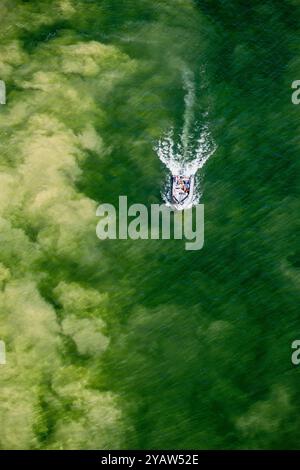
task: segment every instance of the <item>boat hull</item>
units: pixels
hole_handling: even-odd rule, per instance
[[[194,175],[189,176],[177,175],[172,175],[171,180],[171,204],[175,209],[179,210],[183,210],[192,206],[194,189],[195,179]]]

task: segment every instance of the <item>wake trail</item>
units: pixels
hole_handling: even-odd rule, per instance
[[[202,168],[207,161],[213,154],[217,147],[212,138],[210,130],[209,115],[208,111],[202,114],[201,119],[197,120],[195,116],[196,92],[194,73],[186,67],[182,71],[183,87],[185,94],[184,100],[185,106],[183,120],[182,134],[176,135],[173,126],[168,130],[158,142],[154,149],[162,162],[170,171],[172,175],[183,175],[188,176],[195,175],[198,170]],[[202,194],[199,185],[197,183],[194,196],[193,204],[198,203]],[[163,195],[164,200],[168,205],[169,199],[170,182],[167,182]]]
[[[184,124],[181,136],[181,140],[183,148],[183,154],[184,160],[187,156],[189,144],[189,135],[192,124],[194,120],[194,115],[195,93],[194,74],[186,67],[183,72],[183,86],[186,93],[184,99],[185,105],[184,120]]]

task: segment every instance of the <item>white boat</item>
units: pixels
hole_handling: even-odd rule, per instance
[[[192,206],[193,199],[194,185],[195,179],[194,175],[186,176],[185,177],[183,173],[178,175],[172,175],[171,180],[171,200],[170,202],[173,207],[178,210],[183,210]]]

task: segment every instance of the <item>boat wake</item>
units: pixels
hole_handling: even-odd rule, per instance
[[[159,158],[170,171],[172,176],[181,175],[188,177],[194,176],[198,170],[202,168],[207,161],[213,154],[217,147],[212,138],[210,131],[208,112],[203,113],[200,120],[196,120],[194,111],[196,98],[194,75],[190,70],[186,69],[183,72],[183,84],[185,92],[185,103],[184,122],[182,132],[176,135],[174,128],[170,128],[158,142],[154,148]],[[166,205],[173,206],[171,195],[172,189],[172,179],[169,175],[162,195]],[[200,180],[199,178],[195,182],[190,206],[198,203],[202,195]]]

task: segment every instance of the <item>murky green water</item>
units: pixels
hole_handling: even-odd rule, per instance
[[[0,366],[1,391],[0,418],[4,430],[0,437],[0,448],[19,448],[260,449],[299,448],[298,392],[299,370],[291,364],[291,342],[299,336],[299,246],[297,238],[299,146],[299,109],[291,103],[291,82],[299,78],[299,7],[295,1],[251,1],[251,6],[240,0],[221,1],[161,0],[106,0],[2,1],[3,27],[1,33],[0,74],[8,86],[7,106],[1,108],[1,253],[0,278],[2,283],[0,325],[0,338],[6,342],[7,366]],[[167,172],[153,148],[170,126],[179,132],[184,124],[185,94],[181,70],[187,69],[195,76],[195,115],[208,111],[210,130],[218,149],[198,174],[205,206],[205,247],[199,251],[184,251],[184,241],[153,240],[99,241],[96,237],[96,206],[104,201],[118,206],[119,195],[127,195],[129,203],[159,204]]]

